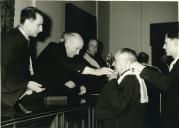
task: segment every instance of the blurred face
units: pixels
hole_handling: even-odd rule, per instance
[[[97,52],[98,48],[98,44],[96,40],[92,40],[89,42],[88,53],[89,53],[94,56]]]
[[[121,74],[129,68],[129,61],[127,59],[125,54],[123,54],[117,53],[115,56],[115,60],[113,64],[113,66],[114,66],[116,71],[120,73],[118,74]]]
[[[36,19],[31,19],[33,18],[29,19],[26,19],[26,31],[27,29],[26,33],[29,34],[27,35],[33,37],[37,37],[38,34],[43,31],[43,25],[42,27],[43,23],[43,17],[41,15],[37,14],[36,15]]]
[[[165,51],[167,56],[170,56],[175,57],[175,55],[177,54],[178,48],[178,44],[177,46],[178,42],[178,39],[175,38],[175,39],[168,38],[166,34],[165,39],[165,45],[164,43],[163,48]]]
[[[66,53],[69,58],[73,58],[74,56],[79,55],[81,48],[82,50],[83,44],[83,40],[79,37],[74,37],[72,38],[67,40],[65,44],[66,52]]]

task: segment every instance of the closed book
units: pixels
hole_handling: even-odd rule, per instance
[[[46,96],[48,97],[44,97],[44,103],[46,103],[46,105],[63,105],[67,104],[68,97],[66,96]]]

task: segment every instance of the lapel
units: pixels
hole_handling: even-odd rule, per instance
[[[16,29],[15,33],[16,31],[17,40],[16,44],[18,49],[18,52],[17,50],[19,57],[17,57],[17,61],[20,61],[17,63],[20,63],[22,67],[24,67],[25,70],[29,70],[29,66],[30,62],[29,59],[30,55],[30,51],[28,41],[24,36],[19,30],[17,27]]]

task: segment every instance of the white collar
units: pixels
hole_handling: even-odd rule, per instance
[[[178,56],[171,62],[170,67],[170,71],[171,71],[173,67],[179,59],[179,56]]]
[[[30,40],[28,36],[22,28],[20,25],[18,28],[20,31],[29,42]]]
[[[117,81],[117,82],[120,87],[120,84],[123,80],[125,77],[125,76],[130,75],[135,75],[139,83],[140,87],[140,103],[148,103],[149,99],[148,97],[147,88],[144,80],[140,77],[140,72],[139,74],[138,70],[132,69],[134,70],[127,70],[124,72],[123,73],[119,78]]]

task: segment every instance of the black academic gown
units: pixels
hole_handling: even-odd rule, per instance
[[[132,75],[127,75],[123,80],[118,86],[117,81],[118,80],[114,79],[107,84],[105,86],[102,90],[97,102],[96,107],[96,119],[100,122],[102,127],[105,128],[110,128],[108,127],[115,128],[144,128],[146,113],[146,104],[141,104],[140,101],[140,86],[136,76]]]
[[[1,96],[2,104],[5,104],[10,106],[14,106],[16,102],[21,95],[25,90],[27,87],[27,86],[29,79],[30,74],[29,69],[29,55],[28,42],[27,40],[22,34],[19,30],[18,28],[14,28],[5,38],[3,38],[1,45]]]
[[[160,73],[153,70],[149,67],[143,68],[145,69],[141,72],[140,76],[157,87],[158,88],[163,91],[165,91],[167,92],[166,97],[166,114],[164,118],[165,121],[164,122],[166,126],[167,127],[174,128],[178,128],[179,126],[179,60],[178,60],[169,74],[165,75],[160,74]]]
[[[85,67],[85,65],[77,61],[76,59],[67,57],[65,48],[64,43],[60,43],[58,44],[54,43],[50,43],[43,51],[39,56],[36,61],[34,65],[35,79],[37,81],[43,85],[46,89],[44,92],[41,92],[45,95],[66,95],[63,89],[65,88],[64,83],[70,80],[72,74],[75,73],[81,74],[83,71]]]

